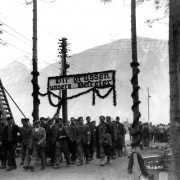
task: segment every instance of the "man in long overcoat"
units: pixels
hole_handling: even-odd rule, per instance
[[[55,147],[55,163],[54,168],[57,169],[59,168],[60,161],[62,157],[61,158],[62,153],[63,153],[66,160],[67,161],[66,166],[68,167],[70,164],[70,158],[69,154],[68,141],[71,141],[72,143],[73,140],[69,132],[67,127],[64,126],[62,120],[59,120],[59,126],[54,129],[53,138],[53,144]]]
[[[30,163],[30,152],[29,148],[30,146],[31,136],[32,130],[33,128],[29,122],[29,119],[27,118],[23,118],[21,121],[23,125],[23,126],[20,130],[20,142],[22,146],[22,154],[21,161],[20,165],[24,165],[23,169],[27,169]]]
[[[105,118],[104,116],[100,116],[100,118],[99,116],[100,122],[96,129],[96,142],[97,156],[98,160],[100,157],[101,161],[100,159],[100,165],[103,166],[104,166],[106,162],[108,164],[110,163],[110,159],[112,144],[112,138],[110,134],[111,131],[109,126],[105,122]],[[105,156],[107,156],[107,160],[105,163]]]
[[[30,145],[30,149],[32,149],[32,157],[31,162],[29,168],[30,169],[32,170],[30,171],[34,171],[34,165],[37,161],[39,156],[40,156],[41,162],[41,166],[40,170],[44,170],[45,168],[45,154],[46,138],[46,132],[44,128],[42,127],[40,127],[40,122],[39,120],[35,120],[34,123],[34,127],[32,131]]]
[[[86,163],[89,163],[89,147],[91,140],[91,135],[90,131],[89,126],[83,124],[83,117],[80,117],[78,118],[79,122],[79,126],[77,128],[77,153],[79,161],[78,166],[84,165],[83,164],[83,160],[85,155],[86,160]]]
[[[12,117],[7,117],[7,119],[6,119],[8,123],[7,127],[6,125],[3,132],[2,142],[2,146],[3,145],[5,149],[5,153],[6,151],[8,155],[6,156],[7,155],[3,156],[8,158],[4,160],[6,166],[6,160],[8,163],[7,162],[8,167],[6,168],[9,172],[12,169],[16,169],[17,167],[15,159],[15,153],[16,147],[19,142],[18,142],[19,140],[20,130],[18,126],[14,124]]]
[[[48,156],[51,160],[50,161],[50,165],[53,166],[54,166],[55,160],[55,148],[53,144],[53,134],[56,126],[53,124],[53,119],[48,119],[48,122],[47,120],[48,125],[46,127],[46,159]]]

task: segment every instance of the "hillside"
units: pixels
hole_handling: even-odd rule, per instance
[[[107,70],[117,70],[116,77],[117,103],[116,107],[113,106],[112,94],[107,98],[103,100],[96,97],[96,106],[92,106],[92,93],[83,96],[79,98],[68,101],[68,117],[89,116],[98,121],[98,117],[101,115],[109,115],[114,118],[118,115],[122,117],[122,121],[129,119],[130,123],[132,120],[132,110],[131,112],[132,101],[131,94],[132,90],[130,82],[132,74],[132,70],[130,66],[131,58],[131,43],[130,39],[120,39],[120,40],[107,44],[92,48],[77,54],[75,54],[67,60],[70,64],[70,68],[68,70],[68,74],[73,74],[102,71]],[[141,90],[139,91],[141,100],[140,109],[142,116],[141,121],[147,121],[147,87],[150,87],[150,120],[154,123],[158,123],[162,122],[167,123],[169,122],[169,85],[168,62],[168,41],[145,38],[138,38],[138,58],[140,65],[139,83]],[[32,120],[32,95],[31,97],[32,88],[30,71],[22,64],[17,62],[13,62],[3,69],[0,69],[0,76],[4,85],[20,107],[25,114]],[[41,89],[39,90],[43,93],[46,92],[47,84],[47,76],[57,76],[59,73],[60,63],[55,63],[48,66],[40,71],[39,82]],[[41,102],[40,107],[40,116],[51,116],[54,114],[55,110],[49,103],[46,96],[45,98],[40,98]],[[22,117],[15,106],[9,100],[16,121],[19,123]],[[81,90],[78,89],[74,90],[68,90],[68,96],[84,91],[85,89]],[[104,94],[106,90],[100,92]],[[58,102],[55,98],[53,102]]]

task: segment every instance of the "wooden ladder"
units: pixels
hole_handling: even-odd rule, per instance
[[[0,80],[0,120],[5,119],[5,121],[7,117],[12,117],[13,121],[14,121],[14,120],[10,106],[8,102],[7,96],[6,96],[3,85],[1,79]]]

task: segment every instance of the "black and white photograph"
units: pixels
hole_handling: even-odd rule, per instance
[[[0,0],[0,135],[0,180],[180,180],[180,0]]]

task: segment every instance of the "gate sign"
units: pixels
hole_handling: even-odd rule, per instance
[[[112,71],[94,72],[95,73],[80,74],[64,76],[49,77],[48,80],[48,89],[51,91],[69,89],[84,88],[103,87],[109,87],[114,86],[115,72],[116,71],[110,70]]]

